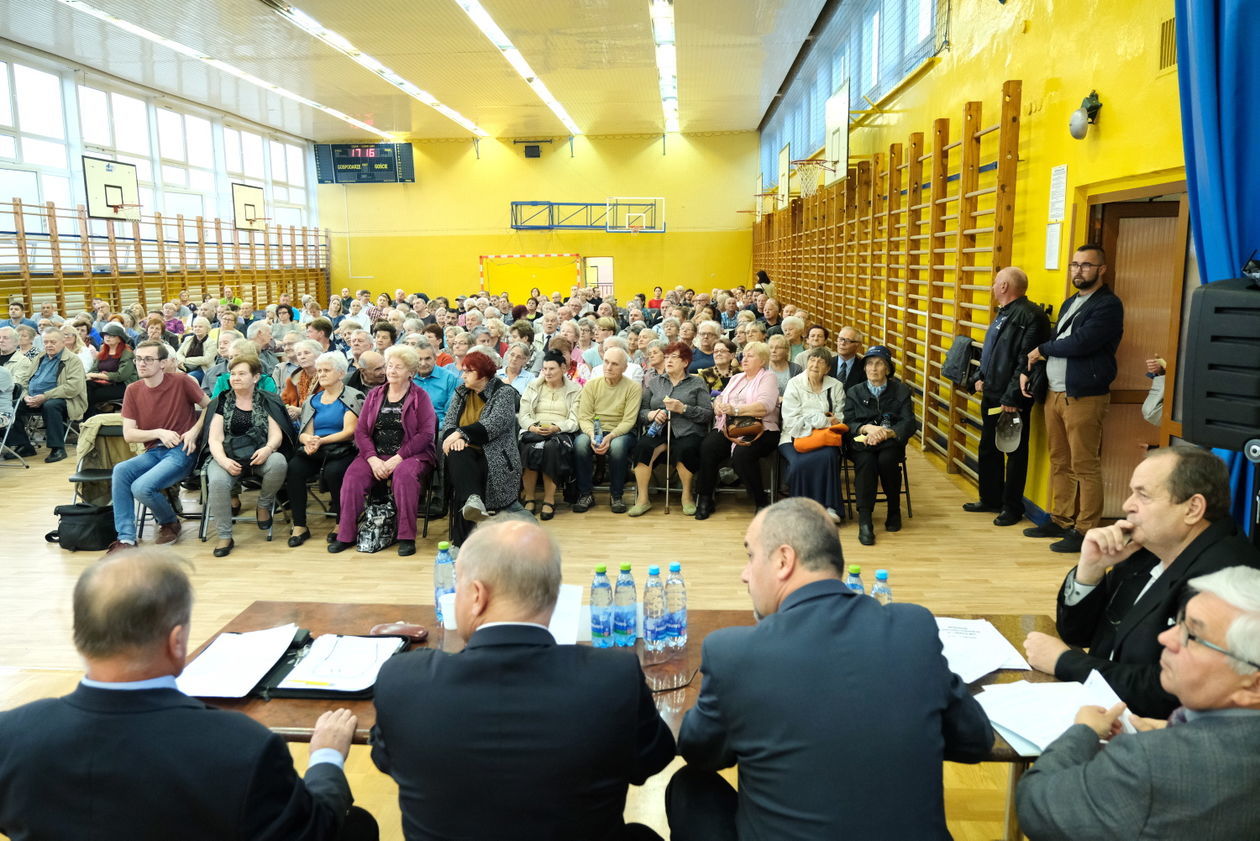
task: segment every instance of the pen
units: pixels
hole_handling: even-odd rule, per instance
[[[331,686],[332,684],[328,682],[311,681],[309,680],[294,679],[286,682],[314,686]]]

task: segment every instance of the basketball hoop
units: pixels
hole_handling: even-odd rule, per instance
[[[644,228],[643,224],[638,223],[628,225],[628,229],[631,234],[637,234],[641,232]]]
[[[259,222],[263,222],[270,221],[271,217],[262,217],[252,218],[246,217],[245,222],[251,225]]]
[[[761,213],[764,215],[773,213],[777,210],[778,192],[774,190],[754,194],[754,198],[760,202],[761,206]]]
[[[141,207],[140,203],[120,203],[118,204],[109,204],[108,206],[115,215],[120,214],[124,208],[131,207]]]
[[[805,159],[792,161],[800,181],[800,193],[802,197],[809,197],[816,192],[822,180],[822,171],[835,172],[835,162],[821,159]]]

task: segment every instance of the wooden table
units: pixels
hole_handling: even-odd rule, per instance
[[[325,633],[363,634],[376,624],[398,620],[422,624],[431,630],[425,646],[452,652],[462,650],[463,642],[454,631],[444,631],[435,618],[432,605],[368,604],[256,601],[221,629],[219,633],[258,630],[292,622],[318,636]],[[641,640],[636,647],[660,714],[677,737],[684,713],[695,704],[699,693],[701,644],[706,634],[723,627],[754,624],[752,609],[746,610],[689,610],[689,642],[684,650],[660,656],[643,651]],[[243,712],[290,741],[309,742],[317,716],[330,708],[347,707],[359,718],[354,743],[366,744],[376,713],[371,700],[247,699],[202,699],[217,707]],[[1018,755],[1000,735],[995,735],[995,743],[986,761],[1010,763],[1006,813],[1006,839],[1020,839],[1014,804],[1015,785],[1032,761]],[[1054,632],[1053,620],[1043,615],[1004,615],[956,614],[956,618],[987,619],[1021,651],[1023,640],[1029,631]],[[1003,670],[989,674],[970,685],[973,692],[992,684],[1026,680],[1034,682],[1054,682],[1053,676],[1033,671]],[[212,641],[213,637],[190,655],[193,659]]]

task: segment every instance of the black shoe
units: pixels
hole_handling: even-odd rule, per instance
[[[540,512],[538,516],[540,520],[547,521],[553,519],[555,515],[555,507],[554,503],[544,502],[541,505]]]
[[[65,448],[54,448],[50,451],[49,455],[44,458],[44,463],[52,463],[67,459],[67,454]]]
[[[308,540],[311,535],[310,531],[308,530],[300,534],[291,535],[288,540],[288,546],[292,548],[300,547],[302,545]]]
[[[573,511],[576,513],[586,513],[594,504],[595,501],[592,494],[582,494],[573,505]]]
[[[1018,511],[1002,511],[993,521],[993,525],[1005,527],[1018,524],[1024,517],[1023,513]]]
[[[962,506],[962,510],[973,513],[999,513],[1002,509],[997,506],[990,506],[981,501],[966,502]]]
[[[256,524],[261,531],[267,531],[271,529],[275,517],[273,516],[266,520],[256,519]]]
[[[229,538],[227,545],[215,547],[212,552],[214,557],[225,557],[230,554],[234,547],[234,539]]]
[[[335,539],[327,544],[327,551],[334,554],[342,552],[356,544],[349,542],[342,542]]]
[[[1057,525],[1051,520],[1047,520],[1046,524],[1024,529],[1023,532],[1024,536],[1034,538],[1061,538],[1066,536],[1070,530],[1061,527]]]
[[[885,523],[885,530],[888,532],[897,532],[901,530],[902,526],[902,520],[900,511],[890,511],[887,516]]]
[[[399,540],[397,544],[397,554],[400,556],[410,556],[416,554],[416,545],[414,540]]]
[[[859,524],[858,537],[860,544],[867,546],[875,545],[875,536],[873,528],[872,515],[868,512],[859,512]]]
[[[611,513],[619,514],[623,514],[627,512],[627,507],[621,496],[612,497],[610,504]]]
[[[701,495],[696,502],[695,520],[705,520],[712,514],[714,509],[713,500],[712,495]]]
[[[336,526],[335,528],[326,535],[326,543],[334,543],[337,539],[337,535]]]
[[[36,455],[36,448],[30,444],[17,447],[14,451],[19,455],[25,457],[32,457]]]
[[[1060,540],[1050,545],[1051,551],[1058,553],[1076,553],[1080,552],[1083,542],[1084,535],[1075,529],[1067,530],[1066,535]]]

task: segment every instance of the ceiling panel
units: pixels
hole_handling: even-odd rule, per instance
[[[260,0],[87,0],[95,6],[372,125],[413,138],[468,138],[471,133],[286,21]],[[586,134],[652,134],[664,129],[647,0],[483,0],[485,7]],[[561,136],[568,132],[452,0],[298,0],[295,5],[496,137]],[[684,132],[755,130],[825,1],[821,0],[680,0],[675,9],[678,51],[680,118]],[[371,135],[321,112],[252,85],[51,0],[0,0],[0,36],[100,71],[315,141],[366,139]]]

